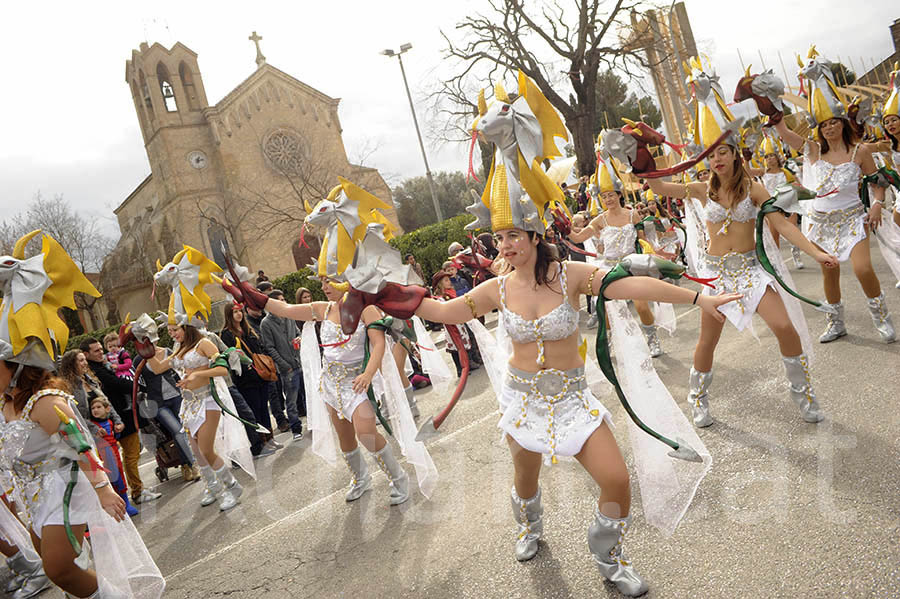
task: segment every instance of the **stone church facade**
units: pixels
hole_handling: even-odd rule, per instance
[[[339,99],[332,98],[272,66],[258,53],[258,69],[215,105],[209,105],[195,53],[180,42],[168,49],[157,43],[141,45],[126,62],[125,77],[130,89],[152,171],[115,210],[122,237],[102,268],[101,283],[110,324],[126,315],[165,307],[167,290],[158,289],[156,299],[150,299],[156,260],[164,264],[185,244],[198,248],[223,267],[222,245],[254,273],[261,268],[273,279],[307,264],[318,248],[314,233],[304,235],[308,249],[298,246],[305,202],[314,205],[337,181],[337,174],[349,178],[392,206],[390,189],[376,169],[350,164],[343,142],[338,114]],[[222,291],[209,289],[215,299],[224,297]],[[386,214],[398,226],[396,212]]]

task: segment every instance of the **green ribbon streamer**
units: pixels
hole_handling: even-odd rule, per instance
[[[870,199],[869,184],[878,184],[879,176],[883,176],[886,182],[900,191],[900,174],[886,166],[883,166],[874,173],[864,176],[861,181],[859,191],[860,199],[867,211],[870,207]]]
[[[76,556],[81,555],[82,547],[76,538],[71,526],[70,519],[70,507],[72,495],[78,479],[79,466],[77,461],[73,461],[71,465],[70,474],[70,479],[66,486],[63,498],[63,511],[64,529],[68,539],[75,552]]]
[[[228,356],[232,353],[236,352],[240,355],[241,363],[245,365],[252,364],[252,360],[245,355],[241,350],[232,347],[227,349],[216,356],[210,363],[210,367],[223,367],[227,370],[230,368],[228,360]],[[223,412],[235,418],[245,425],[258,430],[262,428],[260,424],[245,420],[225,406],[219,397],[215,387],[214,380],[210,377],[209,382],[209,386],[213,399]]]
[[[770,261],[765,250],[763,230],[765,215],[773,213],[780,212],[784,214],[782,210],[775,206],[776,197],[771,197],[761,205],[756,218],[756,241],[755,245],[756,255],[760,264],[765,271],[771,275],[784,290],[797,299],[818,308],[822,307],[822,303],[805,297],[801,295],[792,289],[783,281]]]
[[[371,384],[367,389],[366,393],[379,421],[389,435],[393,436],[393,432],[387,420],[382,413],[376,399]],[[394,317],[386,316],[366,325],[366,330],[372,329],[381,331],[386,334],[391,334]],[[364,347],[364,357],[362,367],[364,371],[367,366],[371,356],[369,339],[367,334]],[[406,325],[404,329],[410,328]],[[404,332],[404,336],[408,337]]]
[[[598,330],[595,349],[598,362],[601,370],[609,382],[613,385],[620,402],[632,420],[641,430],[675,450],[679,449],[681,445],[653,430],[641,420],[631,407],[618,381],[611,359],[609,348],[608,332],[606,324],[606,309],[605,304],[607,300],[604,294],[607,287],[614,282],[633,275],[619,262],[602,280],[596,303],[596,310],[598,321]],[[679,274],[674,278],[680,278]]]

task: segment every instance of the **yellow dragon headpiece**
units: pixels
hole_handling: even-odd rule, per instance
[[[895,116],[900,117],[900,63],[895,62],[890,77],[892,90],[884,104],[882,112],[882,122],[885,117],[890,116]]]
[[[304,224],[322,227],[326,230],[321,249],[315,268],[317,275],[339,281],[344,281],[344,272],[352,262],[356,245],[362,241],[370,224],[380,224],[384,226],[383,235],[387,241],[393,236],[393,227],[378,210],[390,209],[390,206],[375,196],[342,177],[338,177],[339,184],[333,188],[325,199],[320,201],[314,208],[306,204],[307,215]]]
[[[172,289],[168,309],[168,324],[181,326],[189,325],[204,329],[211,315],[211,299],[204,289],[205,284],[221,283],[221,279],[213,273],[223,272],[221,267],[194,248],[185,245],[165,267],[157,261],[158,272],[154,275],[154,285],[167,285]]]
[[[807,80],[808,87],[807,92],[808,100],[807,111],[815,126],[833,118],[848,118],[847,102],[836,86],[832,69],[833,62],[820,58],[819,54],[814,45],[809,48],[805,64],[798,54],[797,61],[800,68],[799,74]]]
[[[719,78],[710,65],[707,71],[698,57],[692,57],[689,62],[689,67],[685,65],[685,69],[688,73],[687,82],[694,98],[693,131],[693,143],[704,149],[708,147],[725,131],[726,125],[735,120],[724,98],[724,93],[719,83]],[[731,136],[725,142],[737,149],[739,142],[735,136]]]
[[[97,298],[101,295],[82,273],[58,242],[43,233],[41,253],[25,259],[25,247],[30,240],[42,232],[37,230],[22,237],[16,242],[11,256],[0,256],[0,281],[3,297],[0,307],[0,360],[53,370],[56,358],[67,346],[70,331],[58,313],[61,307],[76,309],[74,293],[81,292]]]
[[[544,234],[547,223],[546,211],[555,206],[567,212],[564,193],[544,172],[541,163],[546,159],[562,155],[556,145],[556,136],[568,141],[568,134],[559,115],[534,82],[520,71],[518,75],[518,93],[512,96],[499,83],[495,88],[494,101],[488,106],[482,89],[478,99],[479,115],[472,124],[472,131],[497,147],[481,199],[467,209],[477,220],[465,227],[470,230],[491,227],[494,231],[515,228]]]

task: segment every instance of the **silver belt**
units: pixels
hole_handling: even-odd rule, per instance
[[[571,391],[580,391],[588,388],[584,373],[584,366],[564,371],[553,369],[547,369],[536,372],[528,372],[509,366],[505,385],[514,390],[529,393],[533,392],[544,397],[556,397]]]
[[[821,224],[838,224],[860,215],[864,214],[865,210],[862,204],[860,204],[851,208],[847,209],[824,212],[814,210],[809,212],[808,216],[811,221]]]
[[[729,271],[735,271],[752,268],[759,264],[758,260],[754,251],[742,253],[731,252],[722,256],[716,256],[704,254],[703,259],[705,264],[713,268],[721,269]]]

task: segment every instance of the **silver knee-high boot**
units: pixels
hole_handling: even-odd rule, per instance
[[[657,332],[657,325],[649,325],[639,324],[643,332],[647,342],[651,357],[658,357],[663,354]]]
[[[801,250],[797,247],[792,245],[790,249],[791,254],[795,267],[799,270],[806,268],[801,259],[802,255]]]
[[[538,541],[542,535],[543,529],[541,491],[539,486],[535,495],[528,499],[522,499],[517,495],[514,485],[511,490],[511,503],[515,520],[518,526],[517,538],[515,550],[515,556],[518,561],[526,561],[532,559],[537,553],[539,548]]]
[[[404,390],[411,413],[414,419],[418,419],[420,416],[420,412],[415,398],[414,391],[412,385],[410,385],[404,389]]]
[[[208,506],[215,502],[217,497],[222,493],[223,489],[216,476],[216,474],[212,467],[207,465],[208,466],[201,466],[200,470],[206,485],[204,492],[201,499],[201,506]]]
[[[219,506],[221,511],[226,511],[231,509],[238,505],[240,497],[243,491],[243,488],[234,476],[227,464],[215,472],[217,477],[223,487],[222,497]]]
[[[380,450],[372,454],[381,469],[389,479],[391,487],[390,500],[390,505],[398,505],[406,502],[409,498],[409,479],[408,475],[396,459],[393,454],[390,444],[386,442],[384,447]]]
[[[828,343],[846,335],[847,334],[844,322],[844,311],[842,302],[831,304],[825,303],[824,305],[834,309],[836,313],[825,313],[827,325],[825,332],[819,338],[819,343]]]
[[[358,499],[367,491],[371,488],[371,477],[359,446],[353,450],[342,454],[346,463],[351,473],[351,485],[345,497],[346,502],[351,502]]]
[[[636,571],[624,553],[622,545],[631,522],[631,516],[619,519],[610,518],[602,514],[595,504],[593,521],[588,530],[588,546],[601,573],[605,578],[614,583],[620,593],[630,597],[638,597],[648,592],[648,585]]]
[[[882,340],[886,343],[892,343],[896,341],[896,333],[889,313],[886,306],[883,291],[880,295],[874,298],[867,298],[867,304],[875,327],[881,336]]]
[[[12,599],[28,599],[37,595],[50,587],[52,583],[46,575],[40,561],[33,562],[28,560],[21,551],[6,560],[10,570],[16,574],[7,587],[6,593],[12,593]]]
[[[808,357],[804,354],[794,357],[783,357],[786,375],[790,385],[790,395],[795,404],[799,407],[804,421],[812,423],[820,422],[824,418],[824,414],[819,405],[811,385],[808,368]]]
[[[692,367],[690,372],[689,393],[688,399],[692,408],[692,412],[693,422],[696,427],[701,428],[709,426],[714,422],[709,412],[708,397],[708,392],[712,379],[712,371],[706,372],[699,372]]]

